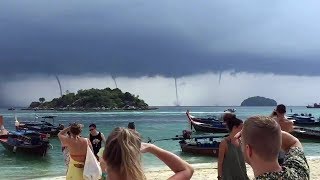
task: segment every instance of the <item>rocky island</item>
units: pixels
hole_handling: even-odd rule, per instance
[[[151,107],[141,99],[137,96],[133,95],[128,92],[122,92],[119,88],[112,89],[108,88],[102,89],[97,89],[91,88],[93,89],[80,90],[76,93],[67,93],[59,98],[55,98],[51,101],[47,102],[46,103],[45,98],[39,98],[39,102],[32,102],[29,107],[23,110],[47,110],[70,111],[97,111],[120,110],[148,110],[157,109]]]
[[[277,106],[277,102],[274,100],[269,98],[257,96],[253,97],[250,97],[244,100],[241,104],[241,106]]]

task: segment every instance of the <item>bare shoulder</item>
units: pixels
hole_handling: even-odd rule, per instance
[[[226,147],[227,139],[225,138],[220,142],[219,147]]]

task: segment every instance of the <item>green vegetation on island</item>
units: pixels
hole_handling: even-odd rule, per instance
[[[241,106],[276,106],[277,104],[277,102],[275,100],[268,98],[257,96],[253,97],[250,97],[244,100],[241,104]]]
[[[39,102],[32,102],[28,109],[38,110],[71,110],[80,111],[78,110],[84,111],[97,110],[95,111],[102,110],[100,111],[107,110],[144,110],[155,109],[149,107],[147,103],[144,102],[144,100],[140,99],[139,96],[135,96],[128,92],[123,93],[119,88],[112,89],[108,88],[102,89],[97,89],[91,88],[93,89],[80,90],[76,93],[67,93],[59,98],[54,98],[52,101],[48,102],[45,101],[45,98],[39,98]]]

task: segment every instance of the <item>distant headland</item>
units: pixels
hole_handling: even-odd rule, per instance
[[[250,97],[244,100],[241,104],[241,106],[277,106],[277,102],[274,100],[269,98],[258,96],[253,96],[255,97]]]
[[[153,110],[158,108],[148,107],[150,106],[137,96],[134,95],[128,92],[123,93],[119,88],[112,89],[108,88],[102,89],[97,89],[91,88],[93,89],[80,90],[76,93],[70,93],[68,92],[59,98],[54,98],[52,101],[46,102],[45,98],[39,98],[40,101],[32,102],[28,108],[22,110],[46,110],[69,111],[99,111],[122,110]]]

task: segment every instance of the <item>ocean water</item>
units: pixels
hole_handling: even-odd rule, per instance
[[[57,115],[56,122],[67,125],[72,122],[79,122],[85,125],[82,135],[87,137],[89,133],[88,125],[92,123],[96,124],[99,131],[103,132],[107,136],[112,129],[119,126],[127,126],[128,122],[134,121],[137,129],[146,140],[149,136],[153,140],[164,138],[170,138],[181,134],[182,130],[190,128],[185,113],[188,109],[196,116],[204,116],[211,115],[215,112],[220,112],[228,108],[236,108],[238,117],[245,120],[249,116],[258,114],[263,115],[269,115],[275,107],[159,107],[158,110],[139,112],[130,111],[126,112],[51,112],[9,111],[5,109],[0,109],[0,114],[4,116],[5,126],[7,130],[14,130],[14,114],[17,114],[19,120],[33,120],[36,114],[39,116],[50,115]],[[0,145],[0,179],[30,179],[44,177],[64,176],[66,170],[64,164],[59,141],[56,137],[50,140],[52,147],[46,157],[31,157],[20,154],[13,154],[7,151]],[[196,156],[180,152],[178,141],[161,141],[154,143],[157,145],[178,155],[190,163],[206,163],[216,161],[216,158]],[[303,142],[306,155],[317,159],[320,155],[320,143],[307,142]],[[164,166],[164,164],[156,158],[149,154],[143,155],[143,164],[146,169],[151,169]],[[320,109],[308,109],[304,107],[288,107],[288,111],[292,111],[298,113],[311,113],[316,117],[320,117]]]

